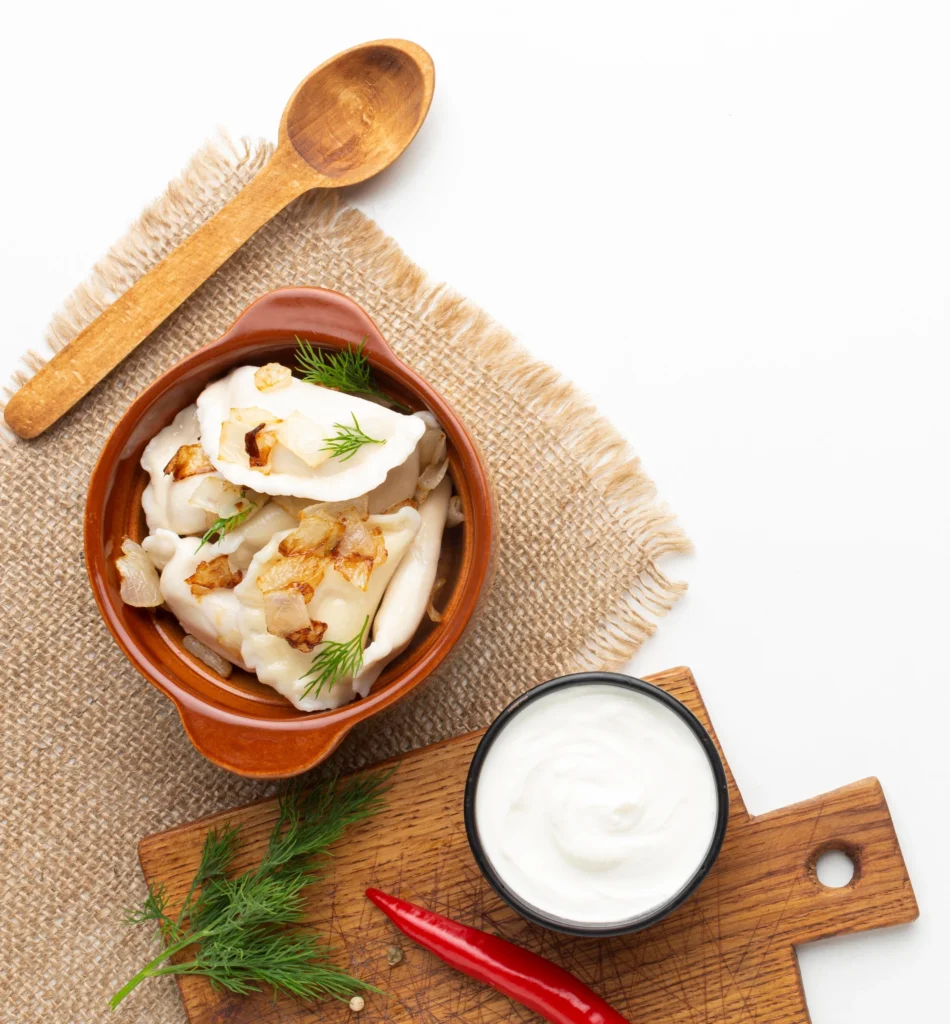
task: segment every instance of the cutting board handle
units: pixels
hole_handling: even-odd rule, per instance
[[[753,819],[756,834],[768,852],[768,859],[774,873],[776,856],[785,860],[796,876],[781,918],[782,931],[796,944],[916,920],[919,911],[881,785],[876,778],[868,778],[815,798]],[[826,887],[817,877],[816,860],[828,850],[841,850],[853,861],[855,873],[848,884],[839,888]]]

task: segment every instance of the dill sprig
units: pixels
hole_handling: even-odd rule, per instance
[[[295,336],[298,346],[296,357],[298,365],[303,372],[303,381],[349,393],[370,395],[381,398],[388,398],[376,385],[369,362],[364,353],[365,337],[356,350],[349,345],[343,350],[333,352],[322,349],[314,349],[310,343]]]
[[[408,408],[384,393],[377,386],[368,360],[363,351],[366,339],[355,349],[349,344],[345,350],[331,351],[316,349],[307,341],[295,336],[298,345],[296,360],[304,381],[343,392],[377,398],[396,408],[409,412]]]
[[[211,542],[211,538],[217,536],[215,542],[219,541],[230,532],[244,523],[252,512],[258,508],[257,504],[245,496],[243,492],[240,500],[248,502],[246,507],[242,508],[234,514],[228,517],[219,517],[204,534],[196,551],[201,549],[205,544]]]
[[[165,886],[152,884],[142,907],[126,914],[129,925],[154,921],[167,947],[118,991],[109,1002],[113,1009],[146,978],[174,974],[207,976],[213,985],[241,995],[262,990],[262,986],[306,1000],[333,998],[346,1000],[359,991],[375,989],[331,963],[332,948],[296,926],[304,919],[306,888],[320,880],[320,867],[332,844],[341,838],[347,826],[371,816],[381,808],[390,772],[373,772],[340,784],[330,779],[306,793],[299,784],[291,784],[280,795],[278,815],[264,858],[257,868],[234,877],[227,876],[240,842],[239,828],[230,826],[212,830],[206,835],[198,868],[178,915],[169,913]],[[170,957],[187,950],[184,961],[170,963]]]
[[[337,432],[333,437],[324,439],[326,443],[319,451],[330,451],[333,457],[340,458],[341,461],[346,461],[354,456],[361,447],[368,444],[385,444],[386,440],[374,439],[363,432],[358,423],[355,413],[351,413],[353,421],[353,426],[334,423],[333,425]]]
[[[366,617],[359,633],[346,642],[324,641],[313,658],[310,669],[302,676],[300,680],[310,680],[300,696],[306,696],[312,692],[317,697],[325,686],[329,689],[339,680],[356,675],[362,666],[363,656],[363,639],[369,623],[369,616]]]

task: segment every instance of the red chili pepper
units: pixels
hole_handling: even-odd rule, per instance
[[[454,968],[489,985],[532,1010],[554,1024],[630,1024],[627,1020],[566,970],[539,956],[503,939],[462,924],[370,887],[365,895],[389,917],[400,930]]]

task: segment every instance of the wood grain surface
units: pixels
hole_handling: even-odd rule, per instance
[[[403,937],[362,895],[370,884],[521,944],[572,970],[635,1023],[768,1022],[800,1024],[809,1020],[794,946],[817,939],[912,921],[919,911],[880,784],[869,778],[804,802],[757,817],[748,815],[727,763],[731,803],[729,827],[720,857],[697,893],[664,922],[641,933],[604,940],[563,936],[529,924],[508,908],[485,883],[470,854],[462,820],[462,797],[467,769],[481,734],[476,732],[399,758],[387,811],[354,829],[338,848],[325,886],[315,890],[308,919],[337,946],[339,961],[386,993],[368,996],[359,1019],[344,1005],[328,1004],[312,1007],[266,995],[245,999],[214,992],[202,978],[180,979],[182,998],[192,1024],[251,1024],[361,1021],[493,1024],[504,1021],[535,1021],[537,1017],[492,990],[457,973]],[[257,863],[275,816],[274,801],[264,801],[144,839],[139,854],[146,879],[166,882],[172,901],[180,901],[192,876],[207,827],[227,821],[242,824],[245,840],[240,867]],[[691,672],[681,667],[647,678],[686,703],[715,737]],[[844,849],[856,864],[853,880],[841,889],[824,888],[815,875],[816,858],[827,849]],[[386,953],[395,943],[405,951],[402,963],[389,967]]]

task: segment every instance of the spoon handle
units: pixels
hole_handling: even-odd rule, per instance
[[[9,401],[4,414],[8,426],[22,438],[34,438],[52,425],[124,359],[134,349],[263,225],[301,193],[322,183],[318,175],[298,158],[292,148],[281,146],[252,181],[224,207],[124,293],[35,374]]]

